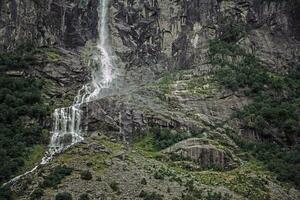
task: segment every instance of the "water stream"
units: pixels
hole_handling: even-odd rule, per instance
[[[78,92],[71,107],[59,108],[55,109],[53,116],[53,126],[52,135],[48,150],[40,163],[31,170],[15,178],[4,184],[5,185],[12,183],[24,176],[33,172],[41,165],[43,165],[50,161],[54,155],[83,140],[83,131],[81,125],[80,127],[83,112],[81,109],[81,105],[98,99],[106,95],[109,91],[116,76],[115,73],[116,68],[114,62],[114,58],[109,38],[108,21],[108,14],[109,0],[99,0],[98,14],[99,18],[98,27],[99,38],[97,43],[95,52],[94,52],[89,64],[92,69],[91,76],[91,81],[83,86]]]

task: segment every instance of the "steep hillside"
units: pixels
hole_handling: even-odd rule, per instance
[[[49,163],[39,166],[36,171],[8,184],[0,189],[0,199],[142,199],[146,200],[241,199],[257,200],[266,199],[300,199],[300,149],[299,145],[300,127],[300,27],[300,2],[296,0],[180,0],[176,1],[142,0],[111,0],[107,11],[113,60],[118,68],[115,73],[116,80],[101,98],[80,105],[82,111],[80,125],[84,131],[85,140],[56,155]],[[79,89],[93,79],[93,71],[96,65],[91,65],[91,60],[97,53],[101,16],[98,6],[102,0],[46,0],[0,0],[0,20],[1,120],[0,145],[1,165],[0,184],[33,168],[45,154],[53,126],[52,114],[55,108],[70,106]]]

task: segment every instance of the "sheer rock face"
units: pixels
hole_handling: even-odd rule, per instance
[[[84,46],[86,41],[97,37],[97,25],[98,21],[97,6],[98,0],[90,0],[86,3],[79,3],[86,1],[74,0],[68,0],[64,1],[58,0],[47,0],[43,1],[35,0],[0,0],[0,52],[12,50],[21,45],[49,46],[54,45],[69,48],[75,48]]]
[[[111,22],[113,34],[114,48],[128,68],[134,68],[137,66],[150,66],[155,70],[155,65],[159,64],[168,69],[176,67],[181,69],[194,68],[207,61],[208,40],[217,36],[227,40],[233,40],[242,44],[250,51],[256,52],[262,60],[264,64],[277,70],[283,70],[299,60],[299,53],[297,49],[299,48],[299,14],[300,6],[294,2],[264,1],[257,0],[253,1],[243,0],[228,1],[206,0],[192,0],[168,1],[146,0],[141,1],[129,0],[115,0],[112,4],[112,10],[114,13]],[[245,37],[225,38],[227,33],[235,26],[239,26],[241,30],[250,33]]]

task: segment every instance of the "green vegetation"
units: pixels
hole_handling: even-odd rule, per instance
[[[184,132],[179,130],[177,131],[171,131],[171,130],[167,128],[163,128],[155,126],[156,127],[151,127],[149,130],[149,134],[153,135],[154,141],[154,148],[157,150],[161,150],[166,148],[187,138],[188,138],[188,134],[187,134]]]
[[[11,191],[9,187],[0,187],[0,199],[3,200],[1,199],[6,200],[15,200],[16,198],[12,191]]]
[[[229,42],[220,39],[216,39],[210,42],[210,55],[211,63],[218,67],[215,77],[217,81],[229,89],[236,91],[242,91],[254,101],[236,113],[234,117],[240,119],[243,123],[245,130],[251,131],[260,136],[261,139],[266,142],[261,143],[257,142],[247,144],[243,142],[239,144],[247,151],[250,150],[255,157],[263,162],[267,165],[268,169],[278,174],[278,179],[282,181],[291,181],[299,186],[299,179],[300,175],[299,164],[299,147],[286,148],[283,144],[291,145],[295,145],[296,138],[299,137],[300,129],[299,106],[300,108],[300,68],[296,66],[290,69],[286,75],[278,74],[272,72],[261,66],[259,60],[252,54],[248,53],[237,44]],[[271,144],[267,141],[279,143],[277,144]]]
[[[55,198],[55,200],[72,200],[73,199],[71,194],[67,192],[62,192],[64,193],[58,193]]]
[[[87,170],[86,171],[82,171],[80,175],[81,175],[81,179],[86,180],[91,180],[93,178],[91,172]]]
[[[161,150],[162,150],[172,145],[189,137],[190,137],[187,133],[181,130],[176,130],[178,131],[167,129],[169,128],[163,128],[156,126],[152,127],[150,127],[145,133],[145,134],[140,137],[135,138],[134,147],[134,148],[145,156],[147,157],[151,157],[159,159],[162,155]]]
[[[71,175],[73,169],[68,167],[64,165],[63,166],[59,165],[60,166],[55,167],[53,171],[47,176],[44,178],[44,182],[42,183],[42,187],[45,188],[49,187],[54,188],[56,188],[58,184],[60,184],[63,179],[67,176]]]
[[[222,195],[222,193],[210,191],[206,192],[204,192],[204,190],[194,188],[193,182],[187,182],[191,185],[188,185],[188,188],[186,192],[182,194],[182,196],[181,200],[229,200],[233,197],[226,193],[225,195]]]
[[[284,148],[277,144],[266,142],[251,142],[246,140],[240,139],[236,139],[237,143],[241,146],[244,151],[250,153],[255,156],[258,160],[262,161],[270,171],[275,172],[279,181],[290,181],[299,187],[300,185],[300,147],[299,145],[289,148]]]
[[[163,200],[163,196],[159,194],[155,193],[157,192],[152,192],[150,193],[143,190],[142,190],[139,195],[139,197],[143,198],[145,200]]]
[[[119,183],[115,181],[114,181],[109,184],[109,185],[111,189],[115,192],[119,192],[118,193],[120,192]]]
[[[37,190],[36,188],[30,196],[30,199],[32,200],[36,200],[41,199],[41,198],[44,194],[44,190],[41,188],[37,188]]]
[[[142,178],[141,183],[143,185],[147,185],[147,180],[144,178]]]
[[[31,78],[12,78],[4,75],[0,77],[0,156],[0,184],[8,180],[20,172],[33,166],[37,160],[41,157],[44,151],[42,144],[46,144],[48,140],[48,136],[47,131],[44,131],[42,127],[42,123],[48,113],[48,108],[43,104],[41,96],[42,82],[39,80]]]
[[[90,199],[88,194],[87,193],[83,193],[85,194],[81,194],[79,197],[79,200],[89,200]]]
[[[45,59],[37,59],[38,57],[43,58],[47,58],[47,60],[55,61],[59,59],[61,55],[60,54],[58,50],[54,48],[40,47],[42,48],[35,48],[31,45],[26,45],[20,46],[16,51],[2,54],[0,54],[0,70],[15,69],[28,69],[28,68],[38,64],[42,64],[43,63]]]

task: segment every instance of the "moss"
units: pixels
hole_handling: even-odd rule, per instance
[[[41,47],[43,48],[38,48],[34,49],[32,53],[35,54],[46,55],[49,60],[54,61],[58,60],[61,56],[59,51],[58,49],[46,47]]]

